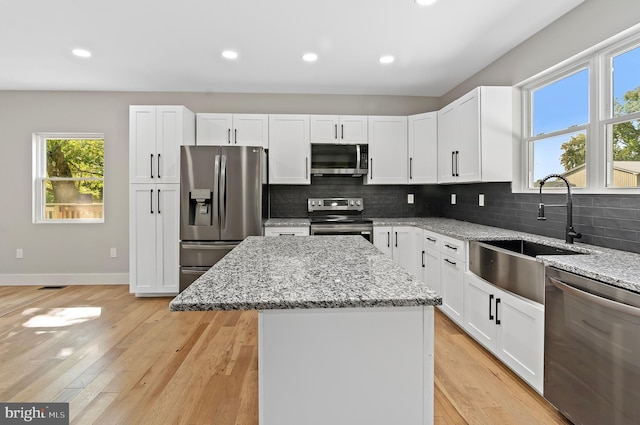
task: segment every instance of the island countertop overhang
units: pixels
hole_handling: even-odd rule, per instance
[[[442,304],[442,298],[420,280],[395,263],[366,240],[358,236],[304,236],[300,237],[249,237],[189,287],[170,302],[170,309],[174,311],[298,309],[438,305]]]

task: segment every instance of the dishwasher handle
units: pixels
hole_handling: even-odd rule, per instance
[[[604,298],[576,288],[552,277],[548,276],[549,281],[557,288],[562,291],[578,298],[612,310],[637,317],[640,317],[640,308],[635,307]]]

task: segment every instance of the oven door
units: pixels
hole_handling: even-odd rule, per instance
[[[363,237],[372,243],[372,226],[364,224],[334,224],[336,223],[327,224],[321,223],[323,224],[312,224],[310,227],[310,235],[358,235]]]

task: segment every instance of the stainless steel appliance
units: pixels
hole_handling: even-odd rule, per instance
[[[357,177],[368,174],[368,145],[364,144],[311,144],[311,174],[315,175],[334,174],[351,175]]]
[[[310,235],[360,235],[372,243],[373,225],[372,220],[361,217],[364,206],[363,198],[308,198],[308,210],[310,222]]]
[[[545,290],[545,348],[544,397],[575,424],[605,424],[628,425],[640,423],[640,294],[566,272],[547,266]]]
[[[181,146],[180,251],[180,290],[183,290],[248,236],[262,234],[262,147],[222,146]]]

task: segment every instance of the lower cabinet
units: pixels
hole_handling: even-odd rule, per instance
[[[377,247],[405,269],[416,276],[422,279],[422,269],[420,260],[422,237],[422,230],[411,226],[386,226],[382,227],[374,227],[373,243]]]
[[[464,276],[466,263],[456,258],[440,252],[440,293],[442,297],[442,311],[450,318],[459,325],[463,327],[464,307]]]
[[[177,294],[179,290],[179,184],[130,184],[130,292],[140,295],[169,294]]]
[[[541,394],[543,390],[544,342],[544,305],[519,297],[495,287],[482,279],[470,273],[465,273],[464,278],[464,329]]]
[[[297,226],[295,227],[264,227],[264,236],[309,236],[309,226]]]
[[[423,232],[421,257],[422,279],[426,284],[438,294],[442,295],[441,284],[440,261],[440,253],[438,249],[438,242],[440,238],[440,235],[424,230]]]

